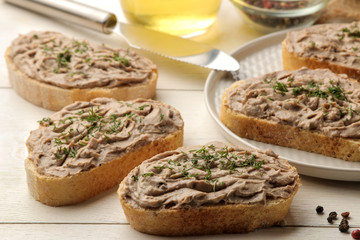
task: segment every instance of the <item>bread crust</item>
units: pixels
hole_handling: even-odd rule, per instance
[[[228,233],[243,233],[253,231],[259,228],[272,226],[280,223],[285,217],[288,211],[292,201],[301,184],[299,177],[296,187],[289,197],[285,199],[267,200],[266,205],[258,204],[234,204],[220,205],[202,206],[197,208],[169,209],[164,209],[156,210],[152,209],[136,208],[124,199],[120,197],[123,190],[126,179],[121,183],[118,192],[121,204],[128,221],[133,228],[141,232],[157,235],[198,235]]]
[[[27,175],[27,181],[29,190],[35,199],[49,206],[57,206],[68,205],[78,203],[83,201],[120,183],[121,181],[128,173],[132,169],[143,161],[159,153],[180,147],[183,143],[183,128],[172,134],[136,149],[98,167],[93,168],[88,171],[81,172],[74,175],[63,177],[51,177],[39,174],[36,170],[35,164],[29,159],[25,159],[25,167]]]
[[[87,88],[82,89],[78,88],[68,89],[59,87],[38,81],[29,77],[19,70],[19,69],[14,63],[10,56],[11,49],[10,47],[6,49],[5,58],[7,64],[8,74],[11,86],[16,91],[18,95],[22,97],[26,100],[38,106],[55,111],[59,110],[63,107],[77,101],[89,101],[92,99],[99,97],[103,97],[114,98],[118,100],[131,100],[137,98],[154,98],[156,91],[156,86],[158,75],[157,68],[153,71],[150,79],[140,84],[126,85],[118,87],[110,88],[101,87]]]
[[[288,52],[287,41],[285,38],[282,43],[282,54],[283,66],[284,70],[296,70],[302,67],[307,67],[311,69],[324,68],[330,69],[332,72],[340,74],[346,74],[350,77],[356,79],[360,82],[360,69],[353,68],[347,67],[342,65],[334,64],[328,61],[320,61],[313,57],[304,57],[300,56],[293,52]]]
[[[360,21],[360,15],[359,11],[360,5],[360,1],[356,0],[330,0],[329,2],[324,9],[324,10],[317,22],[316,23],[340,22]]]
[[[241,137],[276,145],[317,153],[332,157],[343,159],[349,161],[360,161],[360,141],[357,139],[350,139],[338,137],[329,137],[317,131],[307,130],[302,129],[292,126],[273,122],[244,115],[229,108],[227,104],[226,94],[233,88],[229,88],[223,93],[220,115],[220,119],[225,125],[227,127],[236,134]],[[232,86],[236,89],[236,84]]]

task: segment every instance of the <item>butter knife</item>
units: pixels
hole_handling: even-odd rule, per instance
[[[161,32],[149,29],[139,25],[126,23],[117,21],[115,14],[91,6],[68,0],[6,0],[4,1],[12,4],[47,16],[77,24],[106,34],[114,33],[123,37],[131,47],[139,49],[147,50],[172,59],[216,70],[231,71],[237,71],[240,67],[238,61],[231,56],[220,50],[202,43]]]

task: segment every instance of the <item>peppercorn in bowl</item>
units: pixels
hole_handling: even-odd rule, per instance
[[[230,0],[239,10],[246,22],[252,27],[263,32],[267,33],[285,29],[304,26],[308,26],[314,23],[319,17],[328,0]]]

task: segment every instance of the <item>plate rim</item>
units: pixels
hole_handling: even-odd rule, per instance
[[[279,153],[279,157],[280,157],[289,161],[290,163],[303,170],[315,169],[321,171],[326,171],[327,173],[319,175],[318,174],[300,173],[302,174],[315,177],[335,180],[352,181],[360,181],[360,169],[344,168],[333,168],[323,165],[307,163],[291,159],[287,157],[282,156]],[[221,121],[218,115],[212,108],[210,104],[210,100],[211,86],[212,86],[223,78],[227,72],[222,71],[212,70],[209,74],[206,80],[204,90],[204,98],[206,107],[210,115],[220,129],[223,133],[227,134],[226,139],[229,137],[238,141],[242,143],[246,146],[256,149],[262,149],[246,141],[245,139],[238,136],[225,126]],[[241,46],[234,50],[230,54],[237,60],[239,60],[244,52],[256,53],[258,51],[253,51],[252,48],[257,48],[259,51],[268,47],[275,45],[274,42],[277,44],[281,44],[280,40],[285,38],[286,33],[290,30],[286,30],[278,32],[272,33],[253,40]],[[337,173],[345,172],[344,173],[353,175],[358,174],[359,176],[330,177],[328,175],[334,172]],[[299,151],[303,150],[293,149]],[[303,152],[310,153],[310,152],[303,151]]]

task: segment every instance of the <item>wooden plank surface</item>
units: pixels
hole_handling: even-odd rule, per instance
[[[220,239],[233,240],[261,240],[306,240],[315,239],[338,240],[352,240],[350,233],[342,233],[334,228],[312,227],[276,227],[258,230],[248,234],[233,234],[211,235],[200,236],[178,237],[171,237],[155,236],[141,233],[134,230],[128,225],[124,224],[0,224],[0,233],[4,233],[2,240],[44,239],[59,239],[74,240],[83,239],[90,240],[109,239],[132,240],[146,239],[147,240],[216,240]]]

